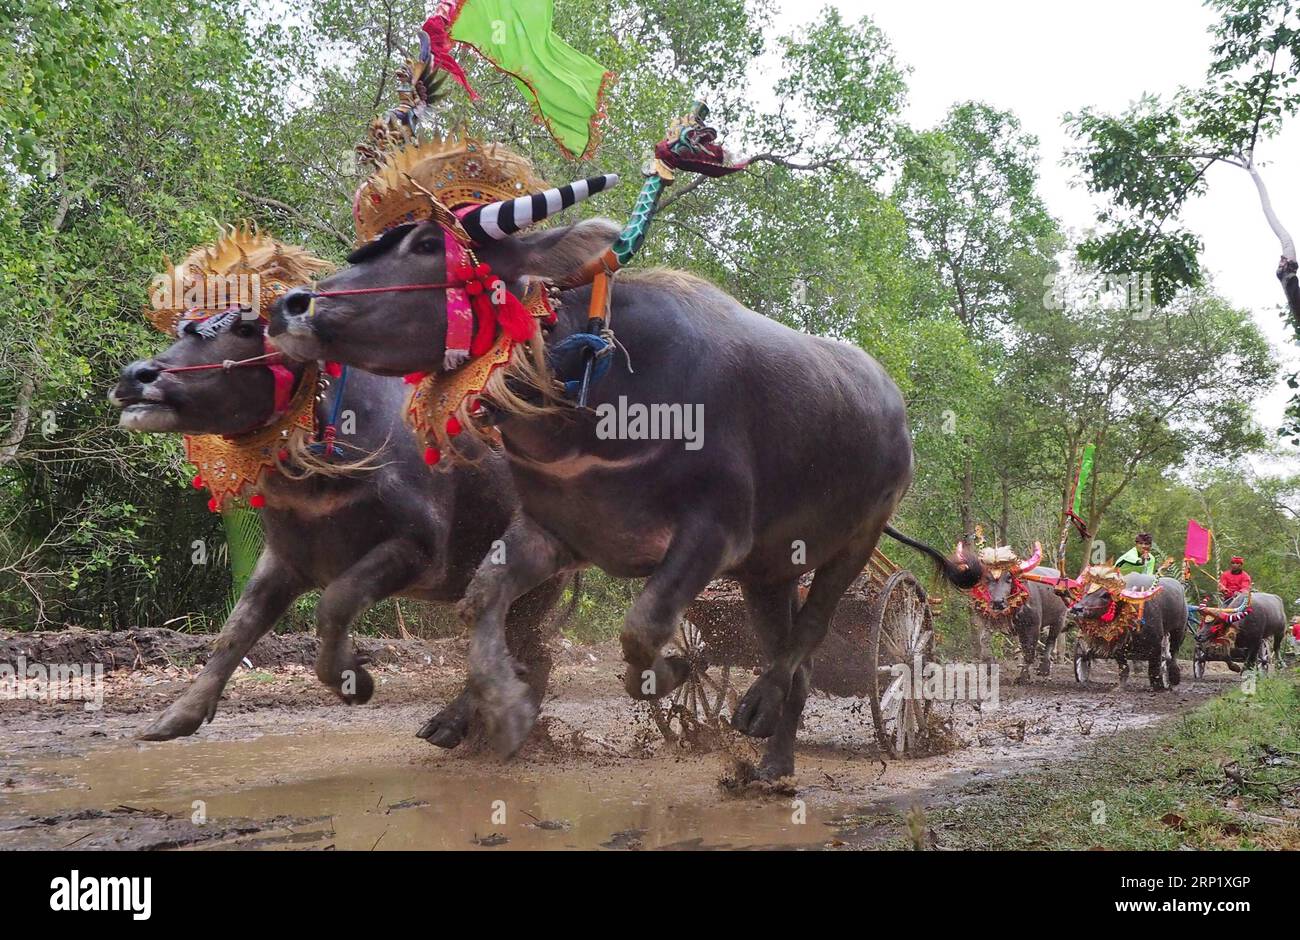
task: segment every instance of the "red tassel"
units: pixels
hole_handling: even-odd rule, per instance
[[[208,501],[207,506],[210,512],[215,513],[219,512],[220,510],[216,497],[213,497]]]
[[[340,363],[336,362],[326,362],[325,367],[325,371],[328,376],[332,378],[339,378],[342,374],[343,369]]]
[[[429,36],[431,54],[435,65],[449,73],[467,92],[471,100],[479,100],[479,96],[470,85],[462,68],[451,55],[450,23],[443,17],[430,16],[420,28]]]
[[[452,415],[446,423],[446,431],[449,436],[455,436],[461,433],[463,429],[461,424],[456,416]]]
[[[424,453],[424,460],[426,464],[431,466],[435,465],[440,461],[441,457],[440,451],[436,448],[432,447],[428,447]]]
[[[195,475],[191,481],[194,489],[201,489],[205,486],[204,481],[201,475]]]
[[[470,354],[476,357],[484,354],[490,349],[496,338],[497,327],[495,310],[489,298],[481,293],[471,295],[471,303],[477,318],[477,328],[471,343]]]
[[[536,322],[532,315],[513,293],[505,291],[505,300],[500,306],[498,314],[499,322],[511,339],[517,342],[525,342],[533,336],[536,330]]]
[[[249,504],[253,509],[260,509],[264,507],[266,503],[265,497],[260,493],[256,493],[250,497]]]
[[[429,373],[427,372],[413,372],[405,375],[404,380],[406,384],[416,385],[423,381]]]
[[[1110,600],[1110,604],[1106,613],[1101,616],[1100,620],[1104,623],[1109,623],[1113,621],[1117,612],[1117,604],[1113,597]]]

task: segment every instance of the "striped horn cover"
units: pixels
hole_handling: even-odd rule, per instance
[[[620,178],[614,174],[605,174],[526,196],[490,203],[473,209],[461,218],[462,225],[473,241],[481,245],[506,238],[526,227],[618,184]]]

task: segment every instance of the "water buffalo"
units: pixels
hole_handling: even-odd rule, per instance
[[[614,284],[609,319],[619,341],[607,373],[592,384],[589,410],[556,404],[524,410],[486,403],[499,428],[521,503],[505,535],[507,563],[481,565],[460,608],[471,626],[470,682],[499,753],[513,754],[536,719],[536,705],[524,694],[502,640],[503,614],[512,599],[559,572],[595,565],[615,576],[649,579],[624,619],[621,635],[626,689],[637,700],[667,695],[688,675],[686,660],[662,655],[686,607],[711,580],[724,575],[740,583],[751,622],[772,664],[748,690],[731,718],[734,728],[768,742],[758,773],[769,780],[794,772],[793,743],[808,692],[811,661],[844,591],[862,570],[912,478],[912,450],[903,401],[894,383],[874,359],[855,346],[802,334],[743,307],[714,285],[681,271],[622,271]],[[445,282],[444,231],[436,221],[399,226],[352,256],[353,265],[320,283],[320,292],[294,291],[275,303],[271,332],[276,345],[296,356],[333,359],[385,374],[443,370],[447,328],[443,292],[335,293]],[[521,296],[525,277],[544,277],[562,285],[610,246],[620,227],[606,220],[592,220],[522,236],[498,232],[501,219],[533,220],[563,202],[558,194],[540,194],[471,211],[464,228],[492,235],[474,246],[477,259]],[[694,435],[639,435],[620,423],[601,425],[609,414],[655,407],[702,419]],[[591,287],[564,289],[549,348],[586,329]],[[977,561],[965,569],[925,545],[948,578],[969,588],[979,578]],[[805,602],[799,603],[798,577],[812,568],[817,572]],[[578,371],[557,360],[554,374],[572,380]]]
[[[1076,679],[1087,683],[1091,672],[1091,662],[1098,658],[1114,658],[1119,666],[1121,688],[1127,684],[1129,674],[1128,659],[1148,659],[1150,686],[1157,691],[1165,691],[1179,684],[1181,677],[1176,657],[1187,626],[1187,612],[1182,583],[1174,579],[1136,573],[1121,575],[1113,566],[1095,565],[1086,569],[1081,577],[1080,595],[1067,612],[1067,616],[1079,629],[1075,653]],[[1136,619],[1141,601],[1142,619]]]
[[[414,439],[399,418],[406,394],[403,382],[350,371],[343,405],[355,414],[355,434],[340,437],[346,463],[368,456],[366,468],[341,475],[320,472],[296,478],[272,473],[263,483],[265,547],[200,676],[142,735],[146,741],[188,736],[214,717],[223,688],[242,659],[300,595],[315,588],[322,591],[316,612],[321,645],[316,674],[347,703],[366,703],[375,685],[349,642],[348,627],[367,608],[390,595],[453,603],[462,597],[477,564],[506,528],[516,501],[504,460],[491,454],[442,474],[429,474]],[[273,376],[265,367],[167,373],[166,368],[246,360],[264,353],[264,320],[238,319],[211,333],[190,326],[160,355],[126,365],[110,398],[122,411],[120,424],[125,429],[143,432],[235,435],[266,426],[273,419]],[[510,608],[505,630],[525,675],[529,701],[539,703],[549,675],[552,657],[538,628],[563,590],[562,578],[544,579]],[[464,691],[421,729],[421,736],[440,746],[453,747],[465,737],[473,716],[471,698]],[[332,388],[315,407],[322,427],[335,396]],[[290,361],[284,365],[300,382],[304,364]]]
[[[1277,595],[1261,592],[1251,592],[1244,617],[1235,607],[1219,608],[1206,605],[1191,605],[1188,610],[1197,618],[1193,675],[1198,679],[1204,675],[1206,662],[1223,661],[1234,671],[1252,668],[1257,665],[1266,670],[1275,662],[1279,662],[1287,621],[1283,602]]]
[[[1054,580],[1060,577],[1056,569],[1040,566],[1041,546],[1036,544],[1034,554],[1022,562],[1009,547],[983,549],[979,554],[983,575],[981,582],[972,589],[972,611],[977,632],[977,655],[983,658],[986,647],[985,634],[990,631],[997,631],[1018,639],[1021,645],[1022,663],[1018,681],[1029,681],[1033,664],[1037,658],[1039,676],[1049,676],[1051,653],[1065,625],[1066,605],[1049,584],[1023,578],[1027,575]],[[957,550],[959,560],[964,556],[960,543]]]

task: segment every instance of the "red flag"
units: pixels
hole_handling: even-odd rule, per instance
[[[1184,557],[1198,565],[1203,565],[1208,562],[1210,549],[1211,533],[1194,520],[1189,519],[1187,531]]]

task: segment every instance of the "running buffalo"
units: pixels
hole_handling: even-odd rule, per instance
[[[1198,679],[1203,674],[1205,662],[1213,660],[1225,661],[1231,670],[1248,669],[1280,662],[1281,647],[1286,631],[1287,621],[1283,601],[1276,595],[1263,592],[1251,592],[1244,617],[1234,607],[1218,608],[1207,606],[1193,606],[1188,609],[1196,618],[1194,674]]]
[[[1086,569],[1081,577],[1080,595],[1067,612],[1068,619],[1079,627],[1075,658],[1076,677],[1081,681],[1088,681],[1093,659],[1112,658],[1118,663],[1121,688],[1128,684],[1130,659],[1147,659],[1151,687],[1158,692],[1178,686],[1181,678],[1177,657],[1187,626],[1187,611],[1183,587],[1179,580],[1138,573],[1122,575],[1111,566],[1097,565]],[[1113,640],[1100,639],[1099,634],[1112,624],[1127,627]],[[1135,617],[1139,608],[1143,614],[1139,622]],[[1130,616],[1135,622],[1124,624]]]
[[[793,742],[809,689],[811,662],[843,593],[864,567],[912,479],[913,458],[904,405],[896,385],[871,356],[849,344],[803,334],[747,309],[716,286],[678,270],[622,271],[614,283],[609,319],[618,341],[609,371],[591,385],[590,410],[566,405],[514,410],[491,401],[521,505],[505,535],[507,563],[481,565],[460,608],[471,626],[470,682],[499,753],[513,754],[535,721],[537,708],[516,676],[501,630],[511,600],[557,573],[595,565],[618,577],[648,579],[625,617],[621,635],[627,692],[638,700],[668,695],[689,674],[686,659],[662,654],[688,604],[715,577],[728,576],[741,584],[749,618],[772,664],[750,687],[731,719],[737,730],[769,741],[758,773],[769,780],[794,772]],[[271,333],[277,345],[296,356],[337,360],[385,374],[442,370],[447,326],[443,294],[416,291],[323,296],[327,292],[443,282],[447,275],[440,224],[426,221],[398,227],[353,256],[354,264],[320,283],[320,292],[292,291],[275,304]],[[477,257],[519,297],[529,276],[565,284],[610,246],[620,227],[607,220],[592,220],[531,234],[498,233],[474,246]],[[703,415],[702,440],[640,439],[597,433],[597,415],[622,401],[629,407],[678,406]],[[463,221],[470,231],[484,230],[480,217],[533,219],[562,200],[541,195],[475,209]],[[548,346],[586,329],[590,286],[561,290],[561,307]],[[979,578],[977,561],[965,569],[926,546],[948,577],[968,588]],[[817,570],[806,600],[799,602],[799,576]],[[557,378],[577,378],[557,362]]]
[[[144,740],[165,740],[191,734],[214,717],[223,688],[243,658],[301,594],[317,588],[322,591],[316,612],[321,645],[316,666],[317,677],[348,703],[366,703],[375,685],[349,642],[349,625],[370,606],[391,595],[454,603],[462,597],[477,564],[506,527],[516,501],[504,460],[486,453],[477,464],[460,466],[446,474],[430,475],[400,415],[406,392],[401,381],[356,372],[349,374],[345,405],[355,413],[355,435],[340,437],[345,463],[361,461],[366,466],[348,473],[316,473],[297,478],[272,473],[263,484],[265,548],[198,679],[140,735]],[[274,380],[269,369],[260,367],[173,372],[167,368],[243,361],[264,354],[264,321],[238,318],[215,331],[197,331],[193,323],[160,355],[126,365],[110,398],[122,411],[120,423],[124,429],[143,432],[236,435],[267,426],[274,418]],[[549,675],[552,657],[536,625],[544,620],[563,589],[562,580],[554,577],[542,581],[510,608],[505,632],[526,676],[529,702],[540,702]],[[452,748],[466,736],[473,716],[470,697],[464,691],[420,731],[432,743]],[[319,425],[334,402],[334,388],[316,406]],[[296,382],[302,381],[303,363],[287,362]]]
[[[1037,658],[1039,676],[1050,676],[1051,653],[1065,626],[1066,605],[1046,580],[1056,581],[1059,577],[1058,570],[1037,565],[1042,553],[1041,545],[1036,544],[1034,554],[1023,562],[1007,547],[984,549],[979,556],[984,577],[972,590],[973,610],[977,632],[978,655],[983,658],[985,648],[985,634],[989,631],[998,631],[1018,638],[1021,646],[1022,663],[1018,681],[1027,682],[1031,677],[1031,668]],[[964,550],[960,542],[956,548],[959,561],[964,558]],[[1028,576],[1044,580],[1031,580]]]

